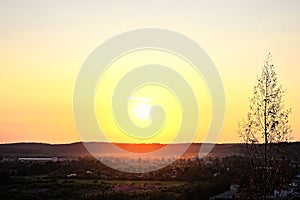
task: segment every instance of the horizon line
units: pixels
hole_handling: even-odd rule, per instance
[[[18,142],[2,143],[0,143],[0,145],[4,145],[23,144],[36,144],[55,145],[68,145],[82,143],[98,143],[115,144],[119,144],[144,145],[168,145],[172,144],[173,145],[188,144],[188,142],[176,143],[154,143],[139,143],[121,142],[110,142],[84,141],[78,141],[66,143],[50,143],[44,142],[26,141],[22,141]],[[222,145],[229,144],[246,144],[242,142],[225,142],[221,143],[197,142],[193,142],[189,144],[191,145],[194,144],[210,144],[217,145],[224,144]],[[300,141],[290,141],[286,142],[281,142],[278,144],[283,143],[299,143]],[[264,144],[262,143],[256,143],[259,144]]]

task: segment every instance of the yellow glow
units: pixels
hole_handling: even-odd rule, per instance
[[[215,64],[222,78],[226,95],[226,117],[223,130],[219,142],[240,142],[237,132],[237,124],[245,115],[248,109],[248,98],[251,94],[256,77],[260,72],[263,61],[268,52],[272,53],[279,81],[287,91],[285,99],[286,106],[293,108],[290,120],[293,131],[294,140],[300,141],[300,96],[299,87],[300,61],[299,57],[300,47],[300,31],[299,26],[300,14],[298,1],[276,1],[271,7],[268,1],[253,0],[246,4],[241,0],[231,4],[212,1],[189,3],[182,1],[177,1],[173,3],[151,2],[145,3],[141,1],[130,4],[125,1],[120,1],[117,6],[111,1],[104,2],[98,1],[88,5],[84,1],[70,4],[57,1],[34,1],[30,0],[17,5],[12,1],[0,1],[0,122],[0,143],[27,141],[54,143],[65,143],[81,141],[76,131],[72,110],[72,97],[77,75],[86,58],[97,46],[113,36],[131,30],[146,27],[153,27],[172,30],[183,34],[190,38],[203,47]],[[174,67],[190,81],[195,89],[199,86],[200,94],[197,98],[200,103],[200,126],[196,141],[202,142],[209,123],[211,106],[210,98],[205,98],[205,87],[201,87],[201,81],[185,70],[188,64],[173,57],[167,57],[161,52],[156,56],[143,53],[131,57],[134,61],[121,61],[127,66],[110,70],[101,81],[109,88],[99,87],[97,93],[103,92],[109,96],[115,84],[124,73],[139,64],[156,63]],[[105,114],[110,106],[108,96],[103,100],[96,95],[96,112],[100,112],[99,107]],[[104,128],[111,132],[115,130],[112,117],[105,117],[98,114],[97,118],[105,123]],[[139,97],[148,97],[155,98],[155,93],[146,91],[155,89],[143,88],[132,95]],[[137,119],[129,107],[133,122],[141,126],[146,126],[151,123],[151,117],[145,120]],[[172,116],[168,120],[178,120],[172,123],[175,132],[181,120],[176,114],[176,119]],[[173,100],[174,105],[178,105],[176,98],[169,92],[164,98]],[[114,141],[121,141],[125,137],[111,136]],[[155,102],[163,107],[167,113],[167,107],[161,102]],[[157,137],[157,142],[170,141],[172,137],[159,141]],[[132,102],[128,102],[128,107],[132,106]]]
[[[95,110],[98,123],[108,139],[115,142],[118,141],[136,143],[142,142],[145,143],[170,143],[176,135],[181,125],[181,112],[180,103],[175,94],[160,85],[148,85],[141,87],[130,96],[129,99],[124,99],[124,103],[128,103],[128,111],[133,122],[140,127],[147,127],[151,122],[151,117],[147,118],[149,107],[144,104],[152,106],[159,105],[164,109],[166,116],[166,121],[160,132],[150,138],[144,139],[134,138],[130,137],[119,129],[114,120],[111,107],[111,101],[114,89],[120,78],[124,76],[127,72],[139,66],[150,64],[158,64],[170,67],[182,75],[189,84],[193,90],[198,103],[200,115],[198,123],[198,130],[196,135],[196,139],[203,139],[208,129],[211,118],[211,105],[210,96],[205,84],[201,77],[197,74],[192,66],[182,58],[168,52],[159,50],[148,49],[131,52],[118,58],[109,66],[104,75],[100,77],[95,96]],[[139,117],[134,115],[135,112],[138,112]],[[139,105],[137,110],[136,105]]]

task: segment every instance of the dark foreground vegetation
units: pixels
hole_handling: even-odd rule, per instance
[[[230,189],[232,185],[238,185],[239,193],[230,199],[247,199],[249,189],[253,186],[252,182],[254,177],[251,162],[247,156],[235,155],[230,155],[222,157],[211,156],[201,159],[194,156],[182,158],[167,167],[154,172],[144,173],[127,173],[114,170],[106,166],[99,161],[90,156],[57,158],[56,159],[43,161],[39,160],[21,160],[16,157],[0,157],[0,199],[28,199],[32,200],[37,199],[174,199],[201,199],[205,200]],[[299,149],[297,143],[288,144],[289,150],[288,156],[282,156],[282,160],[285,173],[278,176],[278,180],[284,180],[286,185],[289,185],[291,180],[300,172],[298,154]],[[275,189],[282,185],[274,183],[273,188]],[[276,168],[270,168],[270,170],[280,170]],[[259,165],[255,170],[260,170]],[[120,162],[117,158],[115,161]]]
[[[228,189],[230,185],[231,173],[227,168],[228,166],[222,165],[218,159],[211,159],[206,163],[198,159],[193,161],[182,159],[175,164],[155,172],[140,174],[124,173],[113,170],[105,166],[100,162],[92,158],[82,158],[77,160],[69,161],[47,162],[25,161],[2,161],[0,164],[0,199],[134,199],[207,199],[212,196]]]

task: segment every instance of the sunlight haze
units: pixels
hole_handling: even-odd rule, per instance
[[[263,62],[269,52],[273,55],[273,63],[278,74],[279,82],[286,89],[285,106],[292,109],[290,121],[293,131],[293,141],[300,141],[300,104],[299,80],[300,68],[300,1],[294,0],[281,1],[277,0],[256,0],[248,1],[240,0],[216,1],[124,1],[15,1],[1,0],[0,5],[0,95],[0,143],[25,142],[68,143],[80,141],[73,118],[72,101],[75,81],[82,65],[92,51],[104,41],[120,33],[141,28],[158,28],[171,30],[183,34],[198,43],[206,52],[215,64],[223,81],[226,98],[226,116],[223,129],[218,142],[240,142],[237,132],[237,124],[245,117],[248,110],[248,99],[252,94],[252,89],[257,77],[261,72]],[[129,110],[132,121],[140,126],[147,126],[151,121],[149,114],[152,105],[164,104],[167,115],[164,132],[154,136],[146,142],[169,143],[180,125],[180,109],[177,100],[171,92],[160,92],[165,89],[158,86],[150,86],[134,92],[129,100]],[[201,112],[200,125],[194,142],[201,142],[209,125],[212,107],[209,94],[204,82],[193,77],[193,72],[184,67],[189,65],[175,56],[163,52],[145,51],[128,54],[112,64],[131,67],[156,61],[161,64],[171,65],[190,82],[194,90],[201,90],[201,95],[196,96],[200,103],[199,108]],[[112,79],[102,78],[107,87],[98,86],[95,95],[95,112],[97,119],[105,123],[102,128],[113,134],[106,136],[114,142],[145,142],[139,139],[128,139],[128,135],[120,133],[113,125],[113,116],[108,114],[109,96],[99,98],[99,92],[113,88],[115,83],[122,74],[122,70],[110,68],[109,74],[115,70],[116,74]],[[147,102],[148,95],[152,96],[154,100]],[[90,138],[92,142],[98,138]],[[156,102],[155,97],[160,99]]]

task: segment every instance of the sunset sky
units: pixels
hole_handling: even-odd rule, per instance
[[[143,1],[42,1],[34,0],[22,1],[0,0],[0,138],[0,143],[23,142],[67,143],[80,141],[73,118],[72,103],[73,94],[76,78],[82,65],[91,52],[101,43],[115,35],[138,28],[157,28],[173,30],[185,35],[199,44],[207,53],[216,65],[224,85],[226,97],[226,116],[219,142],[240,142],[237,132],[237,123],[245,117],[248,107],[248,98],[251,94],[256,78],[260,73],[263,62],[269,52],[273,54],[273,63],[279,76],[279,81],[287,91],[285,99],[286,106],[292,108],[291,123],[295,142],[300,140],[300,104],[299,80],[300,70],[300,1],[296,0],[256,0],[246,1],[242,0],[172,1],[153,0]],[[167,142],[167,138],[161,139],[156,142]],[[117,138],[111,138],[115,142],[123,142]],[[140,118],[145,117],[136,110]],[[201,105],[209,105],[209,101]],[[142,123],[148,124],[147,120]]]

